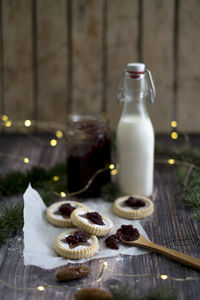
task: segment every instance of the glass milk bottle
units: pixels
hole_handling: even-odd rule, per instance
[[[117,151],[119,168],[118,173],[118,181],[121,192],[127,195],[137,195],[150,196],[153,191],[154,150],[154,130],[146,108],[146,101],[148,100],[153,103],[155,96],[155,89],[150,70],[145,70],[145,65],[141,63],[129,63],[121,75],[121,79],[117,95],[118,100],[124,103],[122,114],[117,127]],[[150,88],[148,85],[150,82]]]

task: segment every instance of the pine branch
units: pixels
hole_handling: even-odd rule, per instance
[[[143,296],[137,296],[133,295],[132,290],[128,287],[122,284],[120,284],[118,285],[110,286],[111,291],[114,299],[117,300],[176,300],[176,296],[170,291],[164,288],[159,288],[154,290],[150,290],[147,295]]]
[[[164,156],[176,159],[181,161],[190,163],[194,164],[198,166],[200,165],[200,150],[196,148],[192,148],[187,146],[179,148],[172,148],[174,147],[169,148],[164,146],[157,143],[156,142],[155,148],[155,152],[157,156]]]
[[[179,167],[176,173],[180,183],[180,188],[178,192],[178,198],[185,201],[187,203],[194,209],[194,212],[192,216],[193,219],[200,222],[200,171],[196,170],[193,169],[190,174],[190,176],[187,181],[187,184],[185,181],[187,174],[187,168]]]
[[[101,198],[105,200],[105,201],[112,202],[121,195],[120,192],[118,185],[114,183],[108,183],[102,187],[101,192]]]
[[[22,229],[24,223],[23,220],[23,206],[19,204],[16,204],[11,206],[4,205],[6,206],[1,207],[0,214],[1,215],[0,220],[0,245],[4,243],[5,239],[9,237],[10,235],[14,234],[20,229]]]

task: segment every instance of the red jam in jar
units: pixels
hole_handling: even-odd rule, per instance
[[[94,174],[99,170],[104,168],[110,164],[110,131],[108,125],[108,120],[102,115],[87,115],[71,114],[68,119],[67,142],[67,186],[70,193],[78,191],[85,187]],[[81,197],[98,197],[100,194],[102,186],[110,181],[110,172],[107,170],[97,175],[87,190],[78,195]]]

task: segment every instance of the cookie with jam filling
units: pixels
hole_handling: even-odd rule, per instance
[[[84,232],[77,229],[72,229],[60,234],[57,238],[54,244],[54,249],[57,254],[65,258],[77,260],[76,259],[88,258],[94,255],[99,249],[99,245],[97,237],[93,235],[89,235]]]
[[[66,201],[60,201],[53,204],[48,208],[46,213],[47,219],[52,225],[59,227],[73,227],[73,224],[71,220],[71,215],[74,210],[79,207],[86,208],[84,205],[78,202],[74,201],[70,201],[64,200]]]
[[[150,199],[143,196],[135,195],[131,195],[133,196],[124,196],[116,199],[113,205],[113,209],[115,214],[123,218],[130,219],[142,219],[147,217],[153,214],[154,209],[154,205],[152,201]]]
[[[82,208],[78,208],[72,212],[71,217],[71,218],[73,225],[82,230],[90,234],[93,234],[97,236],[104,236],[108,234],[111,230],[113,226],[113,225],[112,221],[101,214],[98,213],[98,212],[87,209]]]

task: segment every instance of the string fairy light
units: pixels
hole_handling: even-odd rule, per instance
[[[31,122],[30,120],[25,120],[24,123],[25,127],[30,127],[32,123]]]
[[[175,160],[171,158],[169,160],[168,158],[168,163],[171,165],[175,164]]]
[[[44,291],[45,289],[45,287],[43,286],[38,286],[36,289],[39,291]]]
[[[51,139],[50,141],[50,145],[53,147],[55,147],[57,144],[57,140],[55,139]]]
[[[8,121],[8,116],[4,114],[4,115],[1,116],[1,118],[4,122]]]
[[[30,160],[28,159],[30,158],[26,157],[24,159],[24,163],[27,164],[28,164]]]
[[[57,130],[55,134],[57,138],[61,139],[63,136],[63,132],[61,130]]]
[[[172,131],[171,131],[170,135],[172,140],[177,140],[179,136],[177,128],[178,125],[176,120],[172,120],[170,124],[171,124]]]
[[[160,275],[160,277],[163,281],[164,280],[168,279],[168,275]]]
[[[113,170],[115,167],[115,165],[114,164],[110,164],[109,167],[109,169]]]
[[[118,172],[118,170],[116,169],[114,169],[110,171],[111,176],[112,175],[116,175]]]
[[[59,179],[59,176],[54,176],[53,175],[52,180],[55,182],[59,181],[60,177]]]
[[[66,126],[62,124],[56,122],[48,121],[28,120],[30,119],[24,120],[13,120],[11,121],[7,115],[3,114],[0,118],[0,127],[5,127],[3,126],[9,127],[13,126],[14,127],[29,127],[32,125],[36,125],[37,127],[38,128],[48,130],[52,130],[55,132],[55,136],[60,139],[65,135],[66,130]]]
[[[64,192],[60,192],[60,196],[64,198],[65,196],[66,198],[66,193]]]
[[[171,138],[175,140],[178,138],[178,132],[174,131],[172,131],[171,134]]]
[[[105,271],[108,267],[108,264],[106,260],[103,265],[104,265]]]
[[[5,126],[8,127],[8,128],[12,126],[12,122],[9,120],[5,122]]]
[[[177,126],[177,122],[175,121],[171,121],[171,127],[176,128]]]
[[[116,175],[118,172],[117,168],[115,168],[115,166],[112,162],[109,166],[110,171],[111,169],[110,174],[112,175]]]

